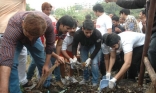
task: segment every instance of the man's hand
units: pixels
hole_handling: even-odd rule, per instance
[[[106,73],[106,79],[109,80],[110,80],[111,73]]]
[[[91,58],[88,58],[85,63],[85,67],[88,67],[91,61]]]
[[[111,89],[115,87],[115,84],[117,80],[115,79],[117,78],[112,78],[114,79],[109,80],[109,88],[111,88]]]
[[[42,69],[42,77],[44,75],[48,75],[49,71],[49,65],[44,65]]]
[[[59,56],[57,56],[57,61],[62,64],[63,63],[64,65],[65,62],[63,57]]]
[[[122,31],[117,27],[115,27],[115,32],[119,33],[120,32]]]

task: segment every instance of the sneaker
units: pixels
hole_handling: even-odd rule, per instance
[[[28,81],[26,84],[22,85],[22,87],[24,90],[25,91],[29,91],[33,89],[34,87],[35,89],[36,84],[32,84],[34,83],[32,81]]]
[[[64,78],[61,79],[61,80],[64,85],[67,83],[67,80]]]
[[[77,83],[78,82],[74,77],[70,77],[70,82],[73,83]]]
[[[83,80],[79,82],[80,85],[84,84],[90,81],[88,80],[83,79]]]
[[[21,86],[24,87],[29,87],[33,85],[33,82],[31,81],[29,81],[25,84]]]

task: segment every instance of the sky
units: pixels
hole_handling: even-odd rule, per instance
[[[60,7],[64,7],[74,5],[76,3],[89,3],[94,4],[99,0],[26,0],[27,4],[29,4],[31,8],[34,8],[36,10],[41,11],[41,7],[42,3],[47,2],[51,3],[52,7],[53,5],[55,9]]]

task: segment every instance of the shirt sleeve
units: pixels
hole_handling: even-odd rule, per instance
[[[79,41],[78,33],[77,35],[76,32],[73,39],[72,50],[73,55],[77,55],[77,49]]]
[[[117,0],[116,4],[120,6],[121,7],[129,9],[135,9],[140,8],[144,8],[145,4],[146,4],[146,0]]]
[[[14,22],[13,19],[11,19],[8,24],[4,34],[3,37],[3,39],[1,39],[1,43],[0,56],[0,65],[7,66],[11,68],[13,63],[13,60],[15,52],[16,45],[17,41],[21,35],[21,33],[22,33],[20,29],[20,25]]]
[[[46,49],[46,54],[51,54],[52,53],[54,48],[55,48],[54,45],[55,41],[55,37],[54,30],[52,24],[52,22],[49,18],[49,22],[50,22],[45,33],[46,42],[46,46],[45,51]]]
[[[95,42],[95,48],[93,52],[90,57],[91,59],[95,59],[94,58],[97,54],[101,48],[101,46],[102,36],[100,32],[97,34],[96,44]]]
[[[132,44],[128,43],[123,46],[123,50],[124,54],[128,53],[132,51],[133,51],[133,47]]]
[[[62,48],[62,50],[67,50],[68,43],[68,39],[67,35],[63,41]]]

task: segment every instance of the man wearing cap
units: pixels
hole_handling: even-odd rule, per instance
[[[124,53],[124,62],[122,66],[121,67],[120,71],[110,80],[109,81],[109,88],[113,88],[115,86],[115,82],[121,78],[126,72],[127,70],[128,72],[128,77],[129,79],[133,79],[134,80],[137,75],[138,70],[139,72],[139,67],[141,62],[142,54],[141,56],[142,52],[145,38],[145,35],[141,33],[134,32],[128,31],[124,32],[123,32],[119,34],[118,35],[114,33],[110,34],[104,34],[103,37],[103,43],[107,44],[106,45],[111,47],[112,48],[111,51],[109,67],[108,71],[109,71],[110,74],[112,69],[112,68],[115,62],[116,52],[117,51],[123,51]]]
[[[97,86],[98,82],[99,74],[98,61],[99,63],[99,52],[100,54],[99,50],[101,49],[101,41],[102,37],[101,32],[94,28],[94,24],[92,20],[85,20],[83,23],[83,27],[81,28],[75,33],[73,41],[72,50],[74,57],[75,58],[77,54],[77,49],[79,42],[81,45],[80,49],[80,53],[81,61],[84,62],[85,62],[85,67],[86,67],[83,73],[83,80],[78,83],[80,84],[84,84],[89,81],[89,76],[90,76],[88,68],[89,64],[91,64],[91,72],[93,77],[92,78],[92,84],[94,87]]]

